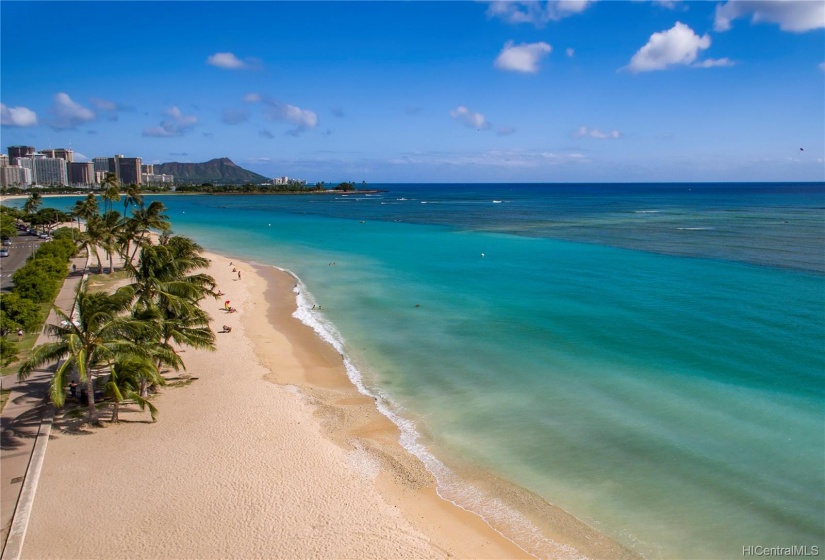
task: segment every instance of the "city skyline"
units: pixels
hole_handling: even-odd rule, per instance
[[[823,181],[825,171],[825,3],[805,1],[631,2],[577,0],[566,2],[319,2],[41,3],[36,34],[25,26],[34,2],[2,2],[2,144],[74,149],[76,162],[119,153],[143,158],[144,163],[197,162],[223,157],[264,176],[303,176],[309,181],[436,182]],[[130,21],[110,34],[93,31],[110,28],[113,21]]]

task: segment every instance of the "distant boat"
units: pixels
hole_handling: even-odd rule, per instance
[[[500,200],[494,200],[491,202],[498,204],[498,203],[502,203],[502,201]]]

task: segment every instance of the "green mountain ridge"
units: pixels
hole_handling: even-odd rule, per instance
[[[176,183],[191,183],[195,184],[210,183],[218,185],[229,184],[239,185],[249,183],[256,184],[271,181],[266,177],[242,168],[227,157],[214,159],[201,163],[187,163],[171,162],[154,165],[154,174],[172,174]]]

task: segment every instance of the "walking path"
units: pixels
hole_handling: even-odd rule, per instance
[[[2,388],[12,388],[9,399],[0,416],[0,540],[3,544],[3,559],[16,558],[22,548],[22,540],[25,533],[25,519],[22,528],[22,534],[16,526],[14,535],[9,535],[16,511],[27,512],[34,497],[37,476],[33,476],[26,480],[30,467],[33,475],[40,470],[32,459],[36,441],[39,449],[48,441],[48,431],[53,410],[47,399],[49,383],[53,367],[35,370],[25,382],[17,382],[16,374],[2,377]],[[75,257],[71,261],[77,268],[77,272],[69,273],[55,301],[55,306],[69,314],[73,311],[76,289],[84,276],[86,257]],[[47,317],[46,324],[58,323],[57,317],[52,309]],[[37,339],[36,346],[50,341],[44,332]],[[43,448],[38,455],[41,462]],[[40,438],[42,423],[44,431]],[[27,492],[22,492],[25,485]]]

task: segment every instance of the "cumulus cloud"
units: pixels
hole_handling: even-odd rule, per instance
[[[252,69],[260,65],[260,63],[257,59],[249,58],[243,60],[239,59],[236,55],[230,52],[220,52],[209,56],[207,59],[207,64],[220,68],[232,70]]]
[[[450,112],[450,116],[455,120],[465,125],[466,126],[480,130],[488,129],[490,124],[482,114],[474,112],[463,106],[459,106]]]
[[[100,112],[106,114],[108,119],[112,121],[117,121],[119,112],[133,111],[135,108],[124,106],[113,101],[97,98],[90,98],[90,101],[95,108]]]
[[[634,54],[627,69],[634,73],[661,70],[673,65],[688,65],[694,62],[700,50],[708,49],[712,41],[707,34],[699,38],[689,26],[677,21],[674,27],[666,31],[654,33],[646,44]]]
[[[725,57],[718,59],[708,59],[692,64],[693,67],[701,68],[724,67],[729,67],[733,66],[737,63]]]
[[[574,138],[584,138],[586,137],[598,139],[617,139],[622,136],[621,132],[617,130],[606,132],[596,129],[592,129],[582,125],[573,135]]]
[[[504,46],[494,63],[495,67],[503,70],[527,73],[536,73],[539,69],[538,64],[541,58],[551,52],[552,47],[545,42],[529,43],[514,45],[513,41],[508,41]]]
[[[95,113],[91,110],[79,104],[70,98],[67,93],[61,92],[55,95],[52,107],[52,111],[53,117],[49,124],[56,129],[73,129],[82,124],[91,121],[95,119]]]
[[[181,136],[193,128],[198,122],[198,118],[193,115],[184,115],[180,109],[176,106],[172,106],[164,113],[167,118],[162,121],[159,126],[147,128],[143,132],[143,136],[156,137],[176,137]]]
[[[548,0],[543,3],[539,1],[497,0],[489,4],[487,12],[488,17],[495,17],[512,24],[527,23],[540,27],[550,21],[557,21],[563,18],[580,13],[586,9],[595,0]]]
[[[244,96],[243,101],[249,103],[256,103],[261,101],[262,97],[259,93],[251,92]]]
[[[318,116],[312,111],[277,101],[267,101],[268,110],[266,115],[271,119],[285,121],[293,124],[299,128],[314,128],[318,123]]]
[[[12,127],[29,127],[38,125],[36,113],[28,108],[20,106],[16,107],[9,107],[0,102],[0,125]]]
[[[799,33],[825,27],[825,3],[820,0],[807,1],[793,0],[730,0],[716,7],[714,27],[716,31],[725,31],[730,29],[733,20],[750,15],[753,23],[765,22],[778,24],[781,30]]]
[[[567,48],[566,51],[565,50],[567,56],[572,58],[573,57],[575,56],[575,50],[572,48]]]

